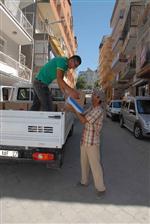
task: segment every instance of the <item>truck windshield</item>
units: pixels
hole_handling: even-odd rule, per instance
[[[113,107],[116,108],[121,108],[121,102],[113,102]]]
[[[137,109],[140,114],[150,114],[150,100],[137,100]]]

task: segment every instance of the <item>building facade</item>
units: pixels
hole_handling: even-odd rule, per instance
[[[33,59],[32,51],[33,47],[33,24],[30,23],[25,13],[23,13],[24,8],[25,8],[33,2],[32,0],[25,1],[21,0],[16,1],[12,0],[0,0],[0,17],[1,22],[0,27],[0,75],[1,85],[11,85],[17,82],[31,82],[32,77]],[[28,51],[24,50],[25,45]],[[32,11],[30,15],[34,16],[33,15]],[[29,53],[30,57],[27,57]]]
[[[84,79],[86,83],[87,87],[87,88],[92,89],[94,88],[95,83],[98,79],[98,74],[97,70],[94,71],[89,68],[88,67],[86,71],[81,71],[79,72],[79,76],[82,76]]]
[[[114,78],[114,73],[111,67],[112,62],[113,60],[112,43],[112,38],[109,36],[104,36],[99,47],[99,64],[98,68],[99,81],[100,85],[105,92],[106,96],[106,100],[109,101],[111,100],[112,96],[112,81]]]
[[[35,0],[0,0],[0,7],[1,22],[0,31],[1,29],[0,38],[0,61],[1,65],[0,67],[1,85],[12,85],[19,82],[32,82],[35,75],[44,64],[48,62],[48,60],[56,56],[64,56],[69,57],[75,54],[77,47],[77,41],[73,31],[73,21],[71,4],[71,0]],[[75,86],[75,72],[70,70],[69,78],[65,77],[66,82],[73,87]]]
[[[73,26],[72,6],[70,0],[52,0],[54,1],[46,0],[38,0],[37,3],[36,12],[35,33],[34,37],[35,41],[35,52],[34,69],[34,73],[37,73],[41,66],[45,64],[50,58],[57,56],[64,56],[69,57],[75,54],[77,47],[77,40],[74,35]],[[75,84],[75,71],[69,71],[70,75],[65,80],[72,88]]]
[[[141,93],[136,90],[137,85],[139,86],[141,82],[137,76],[138,64],[140,51],[139,47],[139,43],[141,39],[140,28],[139,22],[141,17],[148,5],[149,1],[141,0],[127,0],[125,1],[121,0],[117,0],[114,9],[111,19],[110,23],[112,28],[112,35],[113,43],[112,48],[114,55],[114,60],[112,63],[112,68],[115,74],[114,79],[112,84],[113,90],[113,98],[121,98],[128,95],[138,95]]]

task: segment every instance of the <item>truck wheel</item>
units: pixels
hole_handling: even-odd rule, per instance
[[[111,114],[111,120],[114,121],[115,121],[115,116]]]
[[[68,137],[71,137],[73,134],[74,128],[73,124],[68,135]]]
[[[142,130],[139,124],[136,124],[134,128],[134,134],[135,138],[140,139],[144,138],[143,137]]]
[[[64,149],[63,151],[59,153],[58,158],[58,167],[61,168],[63,164],[64,158]]]
[[[124,122],[123,117],[120,117],[120,127],[123,128],[124,126]]]

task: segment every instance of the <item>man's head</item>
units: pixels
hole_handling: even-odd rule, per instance
[[[94,106],[99,105],[101,104],[101,103],[105,101],[105,96],[104,92],[100,89],[98,88],[94,88],[93,90],[92,97],[92,101],[93,105],[96,105]]]
[[[73,68],[71,69],[75,69],[81,64],[81,60],[80,56],[76,55],[74,55],[68,59],[68,68],[70,69]]]

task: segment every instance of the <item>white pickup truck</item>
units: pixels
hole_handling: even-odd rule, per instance
[[[57,87],[52,88],[51,86],[54,98],[55,111],[51,112],[35,111],[27,111],[32,101],[32,87],[26,86],[27,87],[22,86],[18,87],[12,87],[12,91],[8,90],[12,93],[6,98],[10,101],[3,100],[1,96],[1,102],[2,104],[0,112],[1,116],[0,127],[1,132],[0,145],[0,159],[19,160],[29,160],[45,162],[49,165],[56,165],[61,167],[63,160],[63,148],[68,136],[73,134],[74,116],[72,112],[66,111],[62,111],[62,107],[64,106],[64,100],[60,93],[61,93]]]

